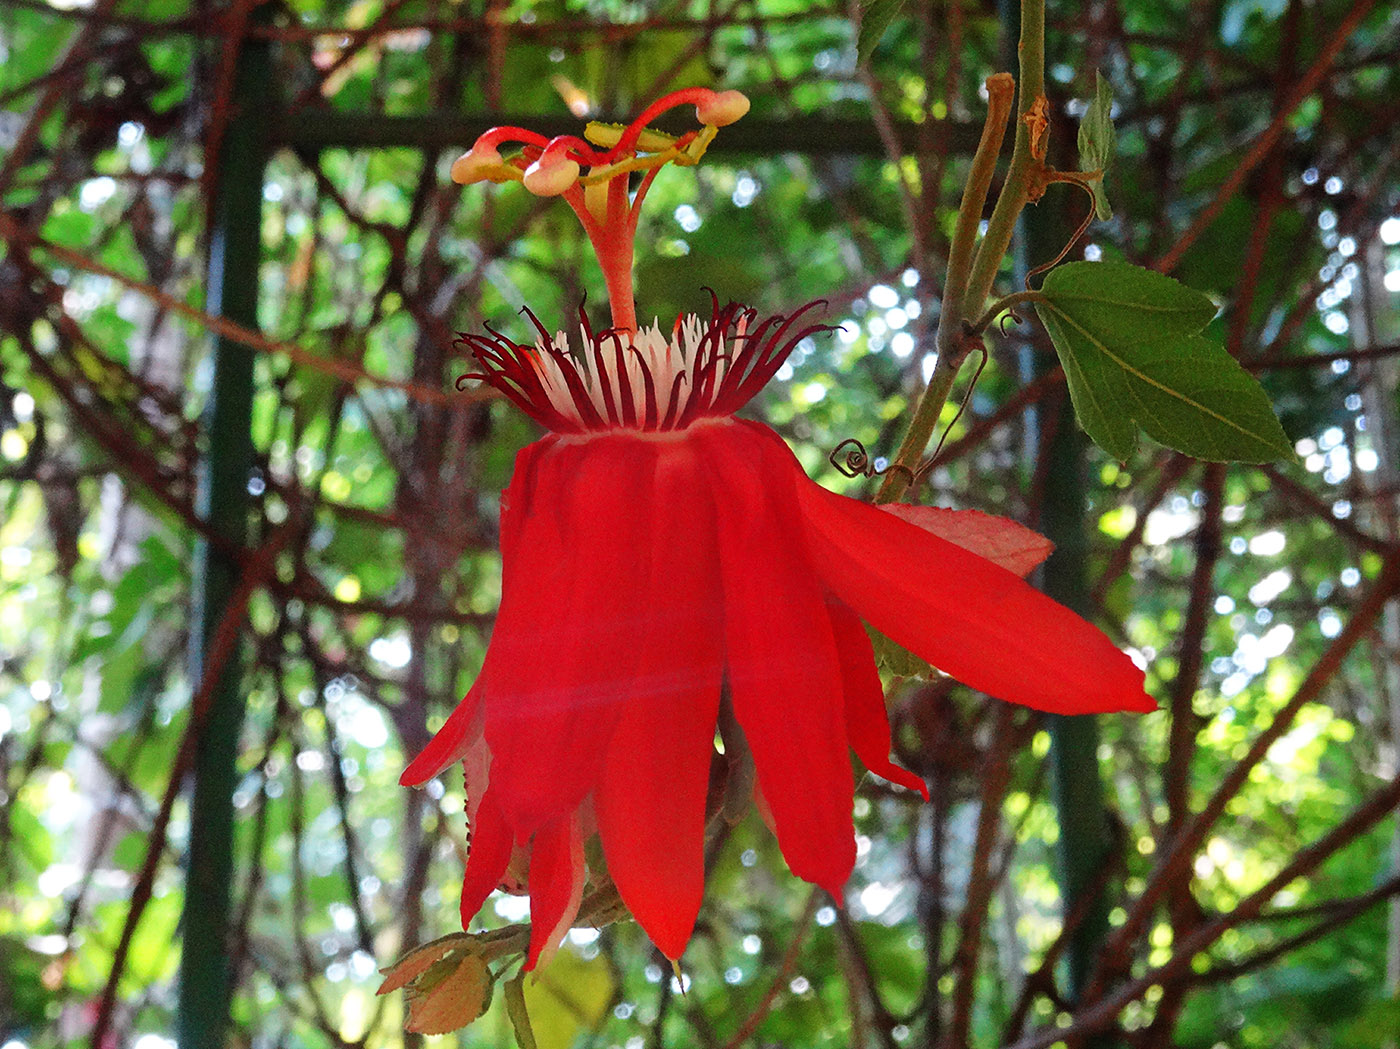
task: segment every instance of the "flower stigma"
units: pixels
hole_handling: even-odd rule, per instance
[[[458,381],[480,380],[494,387],[546,427],[561,433],[584,433],[620,429],[654,431],[681,429],[701,418],[732,414],[768,382],[799,340],[827,326],[798,322],[817,302],[791,314],[759,320],[756,311],[731,303],[722,308],[712,292],[712,312],[708,322],[692,314],[678,317],[668,335],[658,323],[639,327],[632,287],[635,236],[640,208],[658,172],[667,164],[696,165],[721,127],[739,120],[749,109],[749,100],[740,92],[690,88],[664,95],[629,125],[590,122],[581,138],[565,135],[550,139],[518,127],[497,127],[486,132],[452,166],[452,179],[462,184],[517,181],[537,196],[561,196],[579,218],[600,263],[611,309],[612,327],[595,333],[580,306],[580,344],[574,349],[566,332],[551,335],[532,312],[525,310],[539,334],[534,344],[519,344],[487,326],[488,335],[461,333],[457,341],[471,351],[482,368]],[[676,136],[646,126],[671,108],[693,104],[701,127]],[[643,173],[635,192],[628,193],[633,172]],[[506,157],[500,149],[511,143],[520,149]]]

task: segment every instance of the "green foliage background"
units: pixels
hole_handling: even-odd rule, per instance
[[[698,170],[659,178],[639,237],[638,312],[663,319],[709,305],[705,287],[773,312],[825,297],[839,334],[804,346],[751,410],[783,431],[815,478],[855,495],[870,489],[832,469],[825,456],[846,437],[888,455],[923,369],[939,276],[912,266],[911,213],[926,216],[925,239],[945,245],[966,165],[941,130],[981,120],[980,82],[1007,54],[993,4],[909,4],[860,69],[846,11],[793,0],[476,2],[291,0],[273,17],[278,91],[300,117],[343,115],[362,137],[393,116],[566,113],[550,77],[567,76],[610,114],[632,113],[661,88],[696,83],[745,89],[759,119],[812,129],[802,151],[715,152]],[[234,888],[237,1040],[265,1046],[399,1045],[400,1001],[374,998],[378,968],[414,944],[456,928],[464,832],[459,778],[412,795],[397,786],[399,770],[475,677],[499,594],[498,495],[532,426],[504,402],[428,403],[368,379],[353,386],[273,352],[256,355],[254,523],[260,541],[298,512],[308,515],[252,603]],[[0,1042],[46,1047],[86,1044],[149,849],[155,854],[153,889],[116,985],[115,1044],[160,1049],[170,1034],[188,811],[178,800],[167,841],[149,834],[187,723],[192,479],[210,376],[207,332],[144,294],[6,236],[0,276]],[[1395,552],[1395,290],[1400,287],[1396,11],[1384,2],[1360,20],[1316,91],[1286,117],[1287,131],[1180,258],[1174,275],[1223,306],[1209,333],[1263,378],[1300,462],[1221,470],[1219,538],[1188,731],[1186,798],[1198,809],[1321,660]],[[746,1045],[935,1045],[958,985],[952,966],[996,708],[962,690],[892,681],[898,754],[935,787],[928,809],[866,777],[856,803],[862,856],[841,913],[791,878],[759,820],[741,822],[716,853],[684,993],[634,925],[577,935],[553,976],[529,990],[541,1046],[725,1046],[773,984],[772,1008]],[[446,175],[455,148],[279,148],[263,189],[262,332],[374,375],[446,392],[469,365],[450,340],[487,322],[521,337],[525,303],[552,327],[604,301],[601,280],[568,213],[516,191],[453,187]],[[12,147],[50,76],[66,84],[2,196],[17,227],[199,308],[206,288],[206,143],[220,116],[221,8],[185,0],[118,0],[90,49],[67,53],[92,10],[0,3],[0,146]],[[1066,150],[1098,69],[1113,83],[1119,146],[1107,187],[1115,210],[1074,255],[1147,264],[1163,256],[1212,199],[1353,4],[1327,0],[1050,4],[1050,85],[1067,119],[1052,132]],[[1186,983],[1137,996],[1117,1016],[1152,1045],[1369,1049],[1400,1014],[1386,959],[1400,949],[1385,908],[1398,887],[1391,814],[1192,958]],[[1381,617],[1249,775],[1190,863],[1187,903],[1203,923],[1225,915],[1396,776],[1394,624]],[[1146,444],[1120,462],[1091,449],[1085,524],[1099,621],[1147,663],[1149,688],[1165,700],[1173,691],[1210,483],[1203,467]],[[972,1043],[996,1046],[1075,1011],[1039,994],[1017,1028],[1016,998],[1063,928],[1041,726],[1019,714],[979,963],[972,986]],[[931,500],[1034,520],[1043,478],[1023,415],[997,412],[1021,389],[1024,357],[1047,348],[1026,328],[992,340],[990,361],[932,479]],[[1109,923],[1120,925],[1175,828],[1164,789],[1173,729],[1167,714],[1103,720],[1100,761],[1120,840]],[[1157,912],[1117,977],[1167,964],[1192,916]],[[821,137],[819,120],[890,125],[913,139],[917,161]],[[500,1002],[458,1044],[510,1045]],[[1040,208],[1082,208],[1054,190]],[[505,898],[486,921],[520,916]]]

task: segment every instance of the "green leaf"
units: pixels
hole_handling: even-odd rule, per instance
[[[862,64],[867,62],[875,47],[883,37],[892,21],[903,8],[905,0],[861,0],[859,24],[857,39],[858,61]]]
[[[1103,175],[1111,164],[1116,145],[1116,134],[1111,118],[1112,92],[1102,74],[1096,71],[1095,97],[1086,110],[1078,130],[1078,145],[1081,169],[1086,172],[1101,172],[1091,187],[1094,199],[1096,217],[1101,221],[1111,218],[1112,212],[1103,186]]]
[[[1206,296],[1165,275],[1126,263],[1112,262],[1073,262],[1057,267],[1046,276],[1041,291],[1056,309],[1097,330],[1122,333],[1135,339],[1145,334],[1162,336],[1195,334],[1213,319],[1217,311],[1213,302]]]
[[[1213,461],[1265,462],[1292,455],[1292,448],[1262,388],[1223,348],[1196,333],[1214,316],[1215,307],[1207,297],[1164,275],[1122,263],[1071,263],[1050,271],[1036,307],[1061,359],[1075,410],[1089,437],[1120,461],[1131,457],[1138,427],[1159,442],[1193,457]]]
[[[1364,1049],[1374,1043],[1375,1032],[1400,1029],[1400,993],[1387,999],[1373,1001],[1356,1017],[1336,1030],[1337,1045],[1346,1049]]]
[[[890,639],[867,625],[866,630],[871,640],[877,666],[880,670],[900,677],[913,677],[929,680],[936,679],[939,675],[927,662],[914,655]]]

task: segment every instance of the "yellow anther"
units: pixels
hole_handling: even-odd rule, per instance
[[[587,141],[602,149],[610,149],[617,145],[627,129],[626,125],[596,121],[592,121],[585,127],[584,136]],[[636,150],[642,152],[659,152],[668,148],[676,141],[676,137],[651,128],[646,128],[641,131],[636,143]]]

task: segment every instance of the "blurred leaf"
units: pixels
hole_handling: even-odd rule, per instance
[[[167,893],[152,898],[146,906],[141,922],[131,942],[127,975],[133,986],[147,986],[172,978],[178,968],[179,952],[172,949],[181,916],[182,900],[178,894]],[[105,928],[120,928],[127,912],[127,900],[118,898],[101,903],[95,915]]]
[[[1400,1032],[1400,994],[1386,999],[1374,1001],[1364,1009],[1362,1013],[1339,1027],[1336,1033],[1337,1049],[1372,1049],[1377,1043],[1377,1032]]]
[[[133,694],[135,681],[145,668],[144,654],[140,642],[125,641],[104,659],[102,669],[102,686],[98,706],[99,711],[105,713],[115,713],[126,707]],[[149,620],[151,614],[147,609],[142,618]]]
[[[62,50],[69,45],[69,33],[56,30],[53,18],[39,12],[16,7],[6,12],[4,60],[0,62],[0,86],[7,90],[53,71]]]
[[[55,207],[46,218],[43,229],[43,237],[59,244],[72,247],[79,247],[89,242],[100,225],[98,217],[92,213],[69,207]]]
[[[1111,118],[1112,92],[1102,74],[1095,71],[1095,96],[1085,112],[1078,130],[1078,144],[1081,171],[1090,172],[1097,171],[1101,174],[1092,184],[1096,216],[1101,222],[1112,217],[1112,211],[1105,192],[1103,178],[1112,161],[1116,145],[1116,134]]]
[[[41,872],[54,862],[55,854],[53,836],[37,814],[49,811],[43,803],[43,791],[41,786],[31,780],[22,787],[6,808],[5,819],[9,821],[10,842],[16,854],[24,859],[31,871]],[[59,765],[62,761],[48,761],[52,765]]]
[[[658,85],[708,87],[714,83],[714,74],[703,50],[695,47],[695,40],[691,32],[680,30],[658,30],[646,35],[646,46],[627,49],[623,74],[634,98],[633,110],[638,111],[649,102]],[[687,128],[694,119],[693,110],[685,114]],[[611,63],[616,61],[615,55],[606,60]]]
[[[861,0],[857,45],[858,61],[863,64],[868,62],[873,51],[885,34],[893,20],[903,8],[905,0]]]
[[[529,1020],[538,1049],[568,1049],[582,1030],[590,1029],[601,1020],[613,996],[613,981],[610,971],[600,958],[587,962],[574,951],[565,947],[557,952],[550,962],[526,978],[523,1001],[528,1008]]]
[[[133,871],[139,869],[146,855],[148,842],[145,834],[134,832],[128,832],[123,835],[112,851],[112,864],[124,870]]]
[[[52,985],[44,980],[44,971],[55,964],[52,958],[31,949],[18,937],[8,934],[0,935],[0,1021],[7,1033],[28,1027],[41,1030],[47,1027],[46,1012],[53,995]]]

